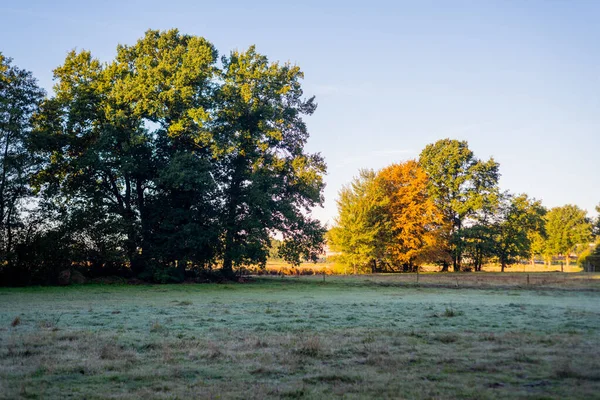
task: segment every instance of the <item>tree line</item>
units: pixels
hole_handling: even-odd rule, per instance
[[[301,85],[303,74],[298,65],[271,62],[252,47],[220,57],[215,47],[203,37],[182,34],[176,30],[148,32],[133,45],[118,45],[115,60],[103,63],[86,50],[69,52],[63,64],[54,70],[54,95],[46,96],[31,73],[15,66],[10,58],[0,55],[0,284],[55,283],[61,270],[79,268],[92,275],[125,275],[158,282],[179,281],[221,267],[223,275],[233,275],[235,268],[265,263],[275,234],[283,240],[277,254],[290,263],[314,259],[321,252],[325,227],[309,215],[313,207],[322,204],[326,165],[320,154],[307,153],[304,148],[309,135],[303,118],[313,113],[317,106],[314,97],[305,97]]]
[[[376,172],[368,169],[362,170],[354,180],[342,188],[337,201],[338,213],[334,226],[328,231],[328,244],[339,253],[336,260],[357,272],[414,271],[422,264],[439,264],[443,272],[451,268],[455,271],[480,271],[485,263],[498,262],[503,270],[517,261],[532,260],[537,256],[549,262],[553,256],[563,255],[569,265],[571,253],[593,254],[590,244],[594,236],[600,237],[600,217],[593,222],[584,210],[570,204],[548,210],[541,202],[526,195],[500,191],[499,184],[499,164],[492,158],[485,160],[478,159],[470,149],[466,141],[444,139],[426,146],[417,159],[391,165]]]

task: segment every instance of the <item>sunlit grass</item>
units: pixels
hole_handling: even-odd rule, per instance
[[[251,270],[271,275],[283,274],[290,275],[295,275],[299,273],[303,275],[310,274],[320,274],[324,273],[328,274],[349,275],[353,274],[353,269],[332,261],[315,263],[303,263],[298,266],[294,266],[288,263],[281,261],[268,261],[264,270],[261,270],[257,267]],[[526,263],[528,264],[517,264],[511,265],[506,268],[506,272],[537,273],[543,272],[547,273],[552,272],[579,273],[583,271],[582,267],[574,264],[568,266],[535,264]],[[483,266],[482,272],[501,272],[501,265],[491,263]],[[439,272],[441,268],[439,265],[425,265],[420,267],[420,272],[426,273],[431,272]]]

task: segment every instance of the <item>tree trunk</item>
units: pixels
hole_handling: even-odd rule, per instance
[[[442,268],[440,272],[448,272],[449,268],[449,263],[445,261],[442,264]]]
[[[6,205],[5,192],[6,183],[7,165],[7,161],[9,146],[10,133],[6,132],[5,146],[4,148],[2,160],[2,179],[0,185],[0,225],[3,231],[9,223],[9,221],[6,221],[5,214]],[[3,256],[8,256],[8,249],[6,249],[6,244],[2,242],[3,250],[7,253]],[[5,232],[2,232],[1,236],[3,240]],[[10,120],[9,123],[10,126]]]
[[[125,247],[126,253],[130,263],[131,269],[134,275],[138,275],[144,271],[145,266],[138,254],[136,242],[137,242],[136,238],[135,227],[131,226],[128,229],[127,238],[125,242]]]
[[[233,232],[229,228],[226,233],[224,254],[223,259],[223,266],[222,271],[224,275],[229,277],[233,275],[233,259],[232,255],[233,249]]]
[[[6,253],[5,255],[6,259],[10,259],[11,257],[13,242],[13,233],[11,225],[12,213],[14,209],[13,205],[16,201],[15,199],[10,206],[9,204],[9,210],[7,216],[6,224],[7,232],[7,237],[6,250],[5,248]]]
[[[458,243],[454,253],[453,262],[454,273],[455,272],[460,272],[462,267],[462,248],[460,243]]]
[[[462,240],[461,236],[462,226],[462,222],[459,218],[456,224],[456,234],[458,239],[456,243],[453,260],[453,264],[454,272],[460,272],[461,268],[462,254]]]
[[[138,239],[139,243],[138,244],[142,251],[142,258],[144,262],[153,259],[152,248],[150,245],[150,232],[147,211],[145,204],[144,188],[142,179],[137,178],[135,184],[137,205],[139,212],[140,223],[141,231]]]
[[[237,252],[235,238],[239,229],[236,224],[237,216],[237,209],[241,199],[241,183],[243,179],[244,160],[242,156],[238,156],[234,162],[234,170],[231,179],[231,184],[228,195],[227,214],[225,228],[225,244],[223,258],[223,266],[222,271],[225,276],[229,277],[233,277],[234,254]]]
[[[144,271],[145,267],[143,260],[138,251],[138,246],[139,242],[138,233],[136,229],[136,219],[135,214],[128,205],[124,213],[123,218],[125,219],[127,228],[127,238],[125,242],[125,249],[130,262],[131,268],[134,275],[138,275]]]
[[[236,251],[236,245],[235,240],[236,230],[235,223],[236,219],[237,197],[236,195],[234,200],[230,200],[227,221],[226,225],[225,242],[223,258],[223,264],[222,273],[227,277],[233,277],[234,273],[233,269],[234,261],[234,255]]]

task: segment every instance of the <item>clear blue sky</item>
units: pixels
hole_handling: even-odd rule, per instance
[[[30,69],[48,91],[52,85],[52,69],[61,64],[67,52],[73,48],[88,49],[104,62],[114,58],[117,43],[132,44],[148,29],[177,28],[184,33],[203,36],[216,45],[221,54],[253,44],[272,60],[293,61],[305,71],[305,94],[317,96],[319,107],[315,115],[307,120],[311,135],[309,150],[322,152],[329,166],[325,208],[314,213],[324,221],[331,221],[336,213],[335,199],[342,184],[349,182],[361,167],[377,168],[415,157],[425,145],[445,137],[466,140],[479,158],[494,157],[501,165],[501,188],[518,193],[524,192],[543,201],[548,208],[572,202],[591,212],[600,199],[600,1],[487,1],[325,1],[161,1],[47,1],[1,3],[0,8],[0,50],[22,68]]]

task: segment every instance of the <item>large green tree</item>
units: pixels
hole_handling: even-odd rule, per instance
[[[530,258],[533,233],[543,234],[544,230],[544,216],[546,212],[540,201],[528,198],[525,194],[517,195],[503,194],[499,208],[498,219],[495,229],[495,244],[493,253],[496,255],[501,265],[501,270],[503,273],[508,264],[512,263],[519,258]]]
[[[29,180],[36,167],[35,162],[28,151],[27,142],[31,127],[31,115],[36,112],[44,93],[38,86],[36,80],[29,71],[23,70],[12,64],[12,59],[4,57],[0,52],[0,261],[5,262],[13,261],[15,245],[24,222],[24,212],[31,195]]]
[[[495,255],[497,223],[498,223],[501,200],[502,196],[497,192],[492,192],[483,198],[479,206],[468,219],[460,234],[463,245],[463,258],[469,260],[470,265],[476,271],[481,271],[484,264],[486,262]],[[450,235],[450,243],[456,240],[451,231]]]
[[[341,253],[337,257],[337,261],[346,266],[350,267],[354,273],[361,272],[370,272],[381,268],[385,258],[385,246],[390,230],[390,221],[386,219],[375,182],[376,175],[373,170],[364,169],[359,171],[359,175],[350,183],[343,186],[339,192],[337,201],[338,213],[334,226],[328,231],[328,241],[333,250]]]
[[[213,45],[201,37],[180,34],[176,29],[162,32],[151,30],[133,46],[119,46],[116,60],[108,66],[108,71],[114,82],[111,94],[111,121],[129,121],[143,129],[139,144],[146,144],[137,151],[146,152],[130,164],[136,169],[136,173],[124,175],[124,179],[131,179],[137,227],[132,234],[137,236],[136,248],[142,248],[142,254],[135,256],[147,267],[148,261],[153,260],[153,268],[159,270],[166,265],[178,265],[180,280],[187,265],[208,266],[213,264],[218,253],[220,232],[218,222],[219,202],[214,162],[219,146],[215,141],[210,130],[211,113],[215,107],[215,88],[219,73],[216,67],[217,52]]]
[[[115,238],[122,238],[121,245],[135,273],[141,273],[148,269],[148,260],[165,261],[164,252],[156,252],[156,245],[174,243],[164,239],[165,230],[198,231],[179,221],[182,207],[190,212],[182,220],[202,220],[194,214],[201,213],[209,196],[205,194],[214,184],[203,184],[210,176],[206,152],[209,145],[202,142],[202,126],[206,115],[204,102],[209,98],[216,52],[205,39],[179,34],[175,29],[167,32],[150,31],[132,47],[120,46],[115,61],[103,65],[87,51],[70,53],[62,66],[55,70],[55,96],[45,102],[37,119],[37,132],[32,142],[43,168],[35,179],[48,200],[65,210],[65,219],[82,221],[80,227],[71,226],[70,230],[93,238],[91,231],[112,231]],[[185,246],[186,240],[176,240],[174,250]],[[190,236],[195,246],[202,235]],[[182,199],[184,192],[194,204]]]
[[[545,225],[546,225],[546,218],[544,218],[544,227],[543,231],[539,232],[535,231],[530,232],[530,236],[529,238],[531,245],[531,261],[532,265],[535,264],[535,257],[537,256],[542,258],[545,263],[550,263],[552,259],[552,254],[548,248],[547,237]]]
[[[427,145],[420,155],[419,164],[427,172],[429,179],[429,192],[439,208],[445,217],[448,228],[447,236],[448,240],[447,251],[452,256],[454,271],[460,271],[464,251],[466,246],[464,229],[469,225],[469,220],[476,216],[476,214],[497,201],[498,195],[499,164],[492,158],[486,161],[479,160],[469,148],[467,142],[449,139],[443,139],[431,144]],[[447,270],[448,264],[442,269]]]
[[[554,255],[564,255],[566,260],[566,264],[570,265],[570,256],[576,245],[581,244],[586,244],[591,240],[592,226],[587,216],[587,212],[574,205],[569,204],[564,206],[552,208],[547,215],[546,229],[548,237],[547,242],[548,249]]]
[[[55,97],[45,100],[36,119],[36,129],[31,141],[32,147],[42,168],[35,177],[34,182],[43,195],[47,203],[54,206],[65,229],[71,235],[93,240],[97,231],[111,232],[107,237],[124,237],[124,245],[132,262],[137,250],[137,219],[134,205],[135,195],[131,179],[132,169],[137,166],[135,153],[144,145],[142,126],[129,127],[113,124],[106,112],[111,88],[105,67],[87,51],[77,53],[72,51],[68,55],[63,65],[55,69]]]
[[[308,154],[304,148],[309,135],[303,117],[312,114],[317,107],[313,97],[305,99],[301,85],[303,74],[298,66],[270,62],[252,47],[244,52],[233,52],[222,60],[223,67],[219,76],[220,82],[215,94],[216,104],[210,129],[215,145],[216,177],[222,196],[222,225],[224,238],[222,255],[224,272],[231,273],[233,266],[266,262],[272,233],[281,234],[283,241],[279,253],[287,261],[297,264],[303,259],[315,259],[320,252],[325,231],[320,222],[310,217],[311,208],[322,203],[323,178],[326,168],[323,158],[318,154]]]
[[[181,34],[176,30],[161,32],[151,30],[133,46],[118,46],[116,59],[103,65],[87,51],[71,52],[63,65],[55,70],[55,96],[45,102],[37,119],[36,133],[31,142],[42,168],[36,177],[36,184],[47,200],[61,210],[62,220],[70,225],[69,231],[87,239],[112,237],[136,273],[162,280],[165,276],[164,270],[177,266],[177,279],[182,279],[186,268],[196,266],[205,268],[221,262],[226,274],[232,274],[234,266],[266,262],[271,234],[281,234],[285,240],[279,252],[291,262],[315,258],[322,245],[324,230],[319,222],[309,217],[311,208],[321,203],[325,164],[320,154],[308,154],[303,149],[309,136],[302,116],[312,114],[317,106],[313,98],[304,99],[301,85],[302,73],[297,66],[270,62],[252,48],[223,57],[219,68],[216,49],[203,38]]]
[[[464,243],[463,253],[463,257],[469,261],[469,267],[476,271],[481,271],[484,265],[490,258],[494,256],[494,252],[496,244],[495,239],[495,230],[494,221],[486,218],[463,229],[462,235]]]

